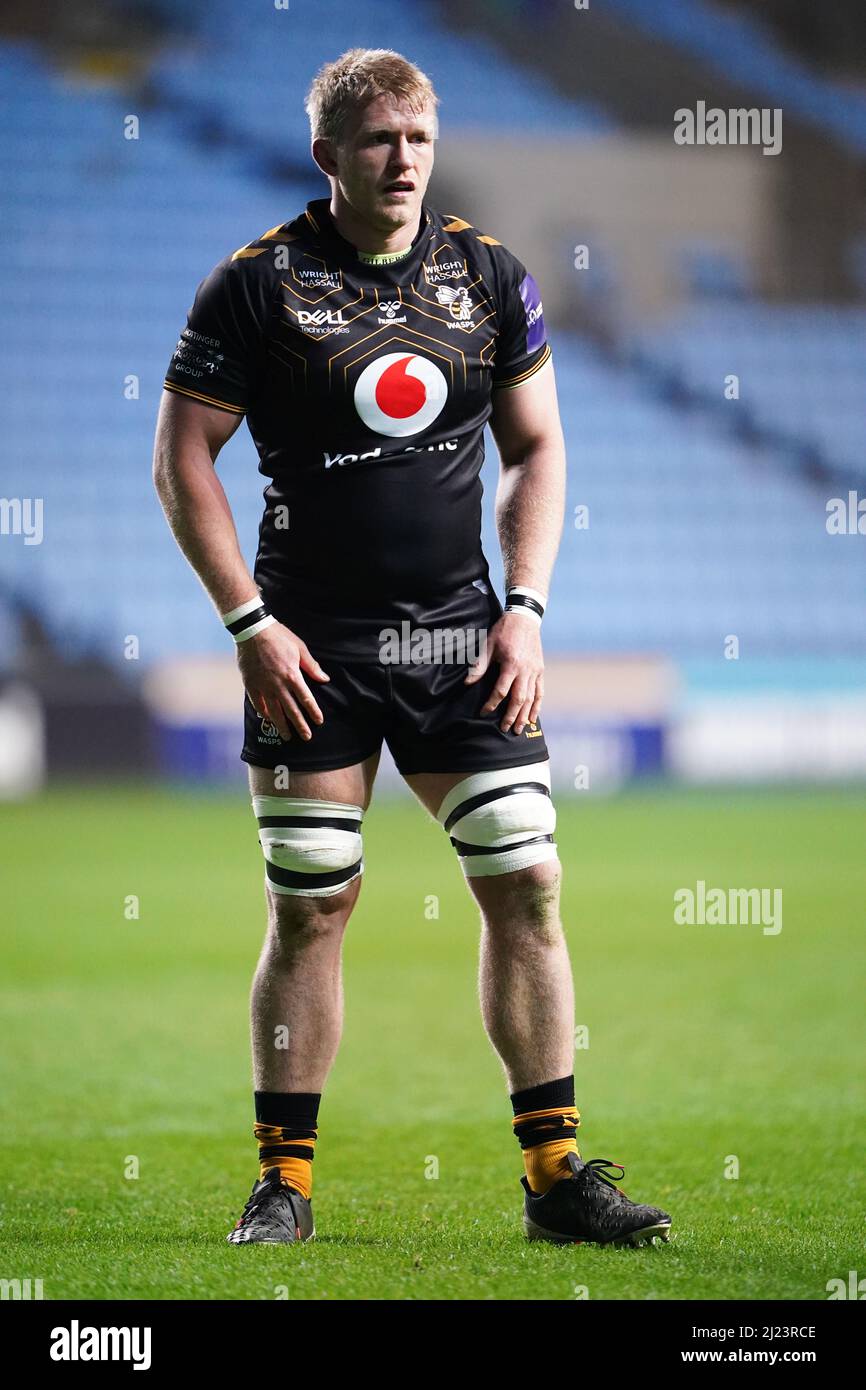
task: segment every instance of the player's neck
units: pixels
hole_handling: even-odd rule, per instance
[[[411,247],[420,225],[420,215],[414,223],[397,228],[391,232],[383,232],[358,216],[345,201],[332,197],[329,207],[330,213],[340,235],[360,252],[378,256],[401,252]]]

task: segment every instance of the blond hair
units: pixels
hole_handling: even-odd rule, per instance
[[[427,75],[411,62],[393,50],[353,48],[320,69],[312,83],[304,106],[310,120],[312,138],[325,137],[340,143],[348,115],[382,94],[406,101],[414,111],[420,112],[427,103],[433,104],[434,113],[439,100]]]

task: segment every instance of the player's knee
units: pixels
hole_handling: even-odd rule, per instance
[[[358,896],[360,878],[356,878],[335,893],[319,897],[302,894],[277,894],[267,887],[268,923],[270,933],[284,950],[307,946],[317,938],[342,936]]]
[[[257,818],[259,839],[265,858],[265,878],[272,915],[278,923],[332,921],[349,910],[357,894],[357,881],[363,871],[361,824],[364,812],[360,806],[309,798],[254,796],[251,801]]]
[[[498,881],[515,902],[521,904],[527,915],[541,919],[549,915],[551,909],[558,908],[562,871],[557,857],[505,875]]]
[[[561,866],[558,860],[550,860],[500,876],[471,878],[467,881],[480,908],[484,926],[500,935],[509,934],[525,941],[528,937],[542,945],[552,945],[561,938],[560,901]]]
[[[464,872],[469,880],[510,874],[526,880],[526,875],[517,871],[539,868],[527,883],[538,879],[539,887],[551,878],[550,867],[557,863],[557,851],[553,836],[557,817],[550,793],[549,760],[528,765],[473,774],[458,782],[446,796],[437,814],[458,854]]]

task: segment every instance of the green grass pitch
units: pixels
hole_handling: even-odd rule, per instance
[[[656,788],[610,800],[558,798],[560,855],[565,867],[563,913],[576,979],[576,1024],[587,1025],[590,1045],[575,1056],[581,1154],[624,1163],[628,1195],[668,1207],[674,1220],[671,1244],[636,1250],[528,1245],[521,1231],[521,1160],[500,1065],[484,1034],[476,1002],[477,914],[446,838],[416,803],[376,795],[365,822],[366,878],[344,947],[346,1026],[341,1050],[323,1097],[313,1191],[318,1237],[309,1247],[230,1247],[224,1242],[256,1175],[247,1021],[248,990],[263,931],[262,861],[243,784],[236,795],[209,796],[162,788],[62,789],[0,813],[4,860],[2,970],[2,1278],[42,1279],[45,1299],[248,1299],[827,1299],[827,1282],[863,1265],[862,916],[866,893],[862,795],[855,792],[685,793]],[[677,926],[672,894],[700,879],[713,886],[782,887],[783,930],[772,937],[756,926]],[[139,898],[139,919],[124,916],[129,894]],[[424,914],[428,895],[438,896],[438,919]],[[724,1176],[730,1154],[740,1162],[737,1180]],[[125,1176],[132,1155],[140,1176]]]

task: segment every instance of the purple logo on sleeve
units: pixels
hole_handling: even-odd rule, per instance
[[[524,306],[527,329],[527,351],[532,353],[546,342],[546,337],[543,319],[543,308],[540,290],[532,275],[527,272],[519,287],[519,292]]]

